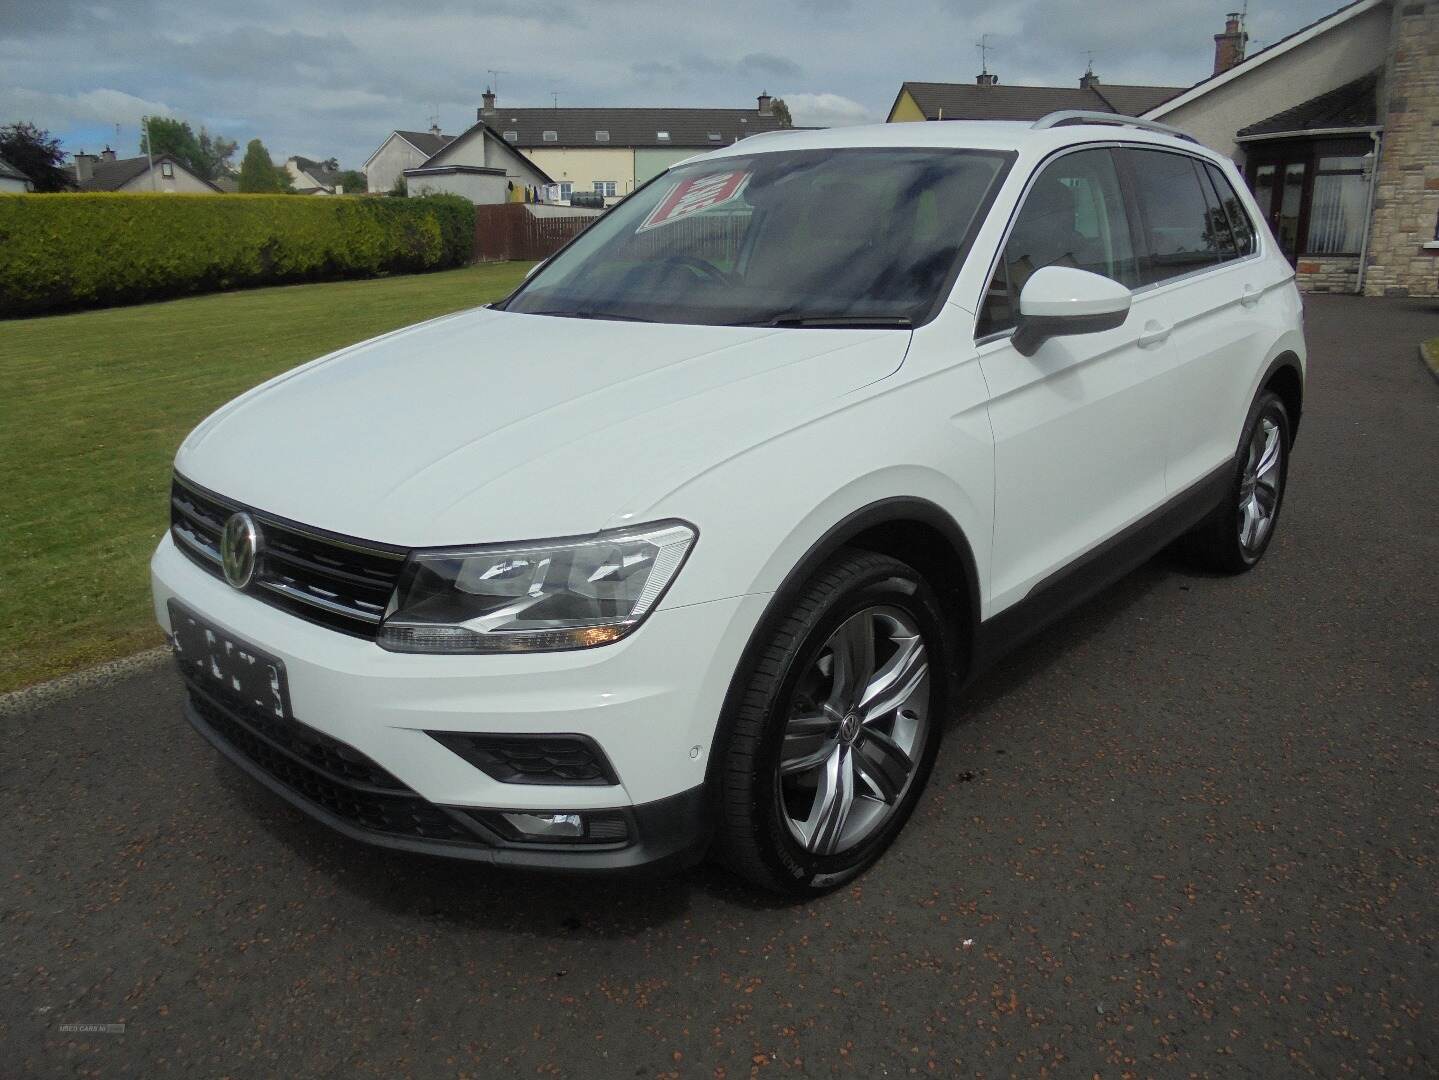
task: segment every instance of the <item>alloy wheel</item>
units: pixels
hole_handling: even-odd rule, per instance
[[[1240,485],[1238,530],[1240,546],[1248,559],[1255,559],[1262,550],[1274,523],[1278,507],[1283,476],[1283,440],[1279,424],[1270,416],[1262,415],[1249,445],[1246,462]]]
[[[832,855],[851,850],[876,832],[901,804],[914,776],[930,718],[930,675],[925,641],[909,615],[895,607],[869,607],[847,618],[832,634],[797,684],[783,736],[776,787],[782,816],[794,840],[814,855]]]

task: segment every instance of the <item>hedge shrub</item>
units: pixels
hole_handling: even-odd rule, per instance
[[[463,265],[472,259],[475,207],[462,197],[445,195],[414,199],[264,195],[115,194],[0,195],[0,317],[76,308],[116,305],[230,288],[420,271]]]

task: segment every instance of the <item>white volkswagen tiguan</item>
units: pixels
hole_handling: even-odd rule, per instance
[[[1254,567],[1273,538],[1304,389],[1305,351],[1295,279],[1232,163],[1175,132],[1114,117],[1059,113],[1032,124],[952,122],[765,134],[675,166],[615,206],[502,302],[437,319],[342,350],[272,380],[223,407],[187,437],[176,457],[170,530],[152,559],[155,608],[181,662],[190,722],[225,755],[288,801],[343,833],[378,845],[516,866],[580,870],[682,865],[712,851],[760,886],[803,897],[857,876],[889,846],[919,800],[958,690],[1005,649],[1178,538],[1208,567],[1236,573]]]

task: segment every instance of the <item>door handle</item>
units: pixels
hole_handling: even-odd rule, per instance
[[[1261,295],[1260,291],[1250,284],[1245,284],[1242,289],[1240,303],[1247,308],[1251,308],[1258,304]]]
[[[1161,323],[1156,320],[1151,319],[1146,322],[1137,342],[1139,347],[1146,348],[1160,344],[1167,340],[1172,331],[1172,327]]]

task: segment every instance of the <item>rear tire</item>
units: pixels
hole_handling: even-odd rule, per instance
[[[843,549],[807,583],[787,612],[769,629],[736,707],[721,767],[718,850],[724,861],[741,876],[771,891],[800,898],[823,894],[858,876],[887,849],[915,807],[935,759],[948,700],[950,658],[941,606],[933,590],[914,568],[881,554]]]
[[[1272,540],[1283,503],[1292,438],[1289,415],[1280,396],[1265,389],[1252,405],[1235,459],[1231,484],[1223,502],[1185,538],[1184,548],[1193,561],[1205,569],[1234,574],[1246,572],[1258,564]]]

